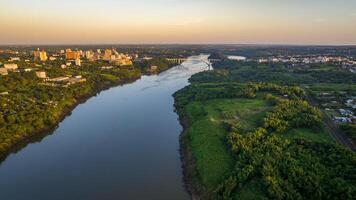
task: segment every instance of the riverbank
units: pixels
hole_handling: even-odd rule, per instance
[[[182,165],[184,184],[185,182],[185,187],[187,191],[191,196],[192,199],[195,200],[211,199],[211,196],[206,189],[201,183],[198,179],[196,170],[196,165],[195,160],[192,154],[187,137],[188,129],[189,126],[188,119],[178,114],[180,123],[183,129],[180,135],[180,152]]]
[[[79,105],[84,103],[92,97],[97,95],[101,92],[117,86],[128,84],[133,82],[139,79],[143,76],[153,75],[161,73],[175,66],[176,65],[172,64],[167,67],[161,68],[160,66],[157,71],[150,73],[152,72],[141,71],[138,75],[134,75],[130,78],[119,78],[115,80],[105,81],[100,82],[96,83],[93,88],[84,93],[79,96],[75,96],[72,100],[64,99],[62,101],[69,101],[61,107],[59,111],[52,111],[56,113],[54,117],[55,119],[50,124],[46,124],[40,128],[33,128],[34,130],[25,133],[19,134],[21,133],[14,134],[14,136],[5,140],[5,141],[1,143],[0,150],[0,162],[6,159],[9,154],[14,153],[20,150],[25,147],[30,143],[42,140],[46,136],[53,132],[57,127],[59,123],[63,121],[66,117],[70,116],[72,111]],[[87,85],[84,86],[88,88]]]

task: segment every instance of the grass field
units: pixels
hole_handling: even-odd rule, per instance
[[[219,99],[202,102],[193,102],[187,105],[186,110],[189,122],[189,126],[187,134],[189,144],[196,161],[196,167],[198,178],[210,191],[214,190],[224,177],[228,175],[231,171],[235,162],[233,157],[230,152],[226,142],[227,131],[224,127],[224,122],[229,121],[239,121],[244,125],[244,129],[249,130],[253,129],[260,123],[264,116],[264,113],[270,109],[270,107],[266,101],[261,99]]]

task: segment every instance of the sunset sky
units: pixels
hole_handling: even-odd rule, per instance
[[[87,44],[110,43],[204,43],[263,44],[356,44],[356,0],[59,0],[0,0],[0,44]]]

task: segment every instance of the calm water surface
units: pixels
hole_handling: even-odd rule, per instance
[[[53,133],[44,138],[41,142],[29,144],[19,152],[9,155],[5,161],[0,164],[0,200],[8,200],[76,199],[183,199],[190,199],[184,189],[179,151],[179,135],[182,130],[173,107],[173,93],[188,84],[187,79],[193,74],[205,69],[206,65],[200,59],[206,60],[207,56],[203,56],[192,57],[186,62],[181,65],[155,76],[145,76],[136,82],[104,91],[73,110],[72,115],[66,118]]]

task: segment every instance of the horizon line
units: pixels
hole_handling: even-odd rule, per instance
[[[212,45],[233,46],[318,46],[323,47],[332,46],[336,47],[337,46],[341,47],[342,46],[352,46],[350,47],[356,46],[356,42],[355,44],[302,44],[284,43],[286,44],[278,43],[57,43],[29,44],[25,44],[21,43],[17,44],[12,44],[8,43],[10,44],[0,44],[0,46],[54,46],[89,46],[104,45],[102,46],[111,45],[123,45],[132,46],[137,45],[146,46],[150,45],[159,46],[171,45],[182,46],[191,46],[195,45],[206,46]]]

